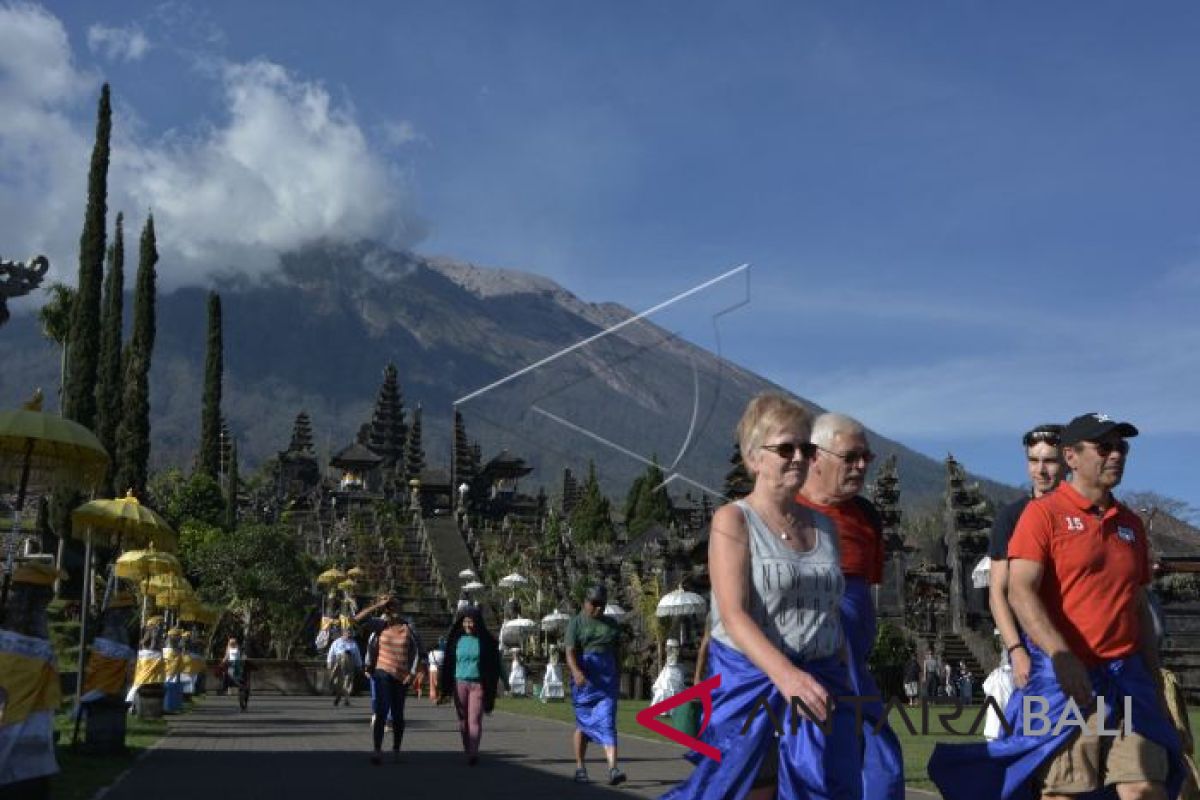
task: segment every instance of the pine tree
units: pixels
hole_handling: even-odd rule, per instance
[[[570,523],[574,538],[582,542],[612,542],[614,532],[609,499],[601,493],[593,462],[589,462],[589,474],[579,501],[571,516]]]
[[[725,476],[724,495],[730,500],[735,500],[747,496],[753,489],[754,481],[747,470],[743,461],[739,444],[735,442],[733,454],[728,462],[733,466]]]
[[[98,418],[96,430],[98,438],[110,454],[115,453],[117,429],[121,416],[121,367],[123,326],[124,258],[123,215],[118,213],[116,223],[114,240],[108,252],[108,268],[104,289],[101,341],[96,392]],[[115,488],[109,484],[107,494],[114,494]],[[110,468],[109,480],[114,472]]]
[[[96,423],[96,387],[100,342],[100,319],[106,235],[107,181],[111,127],[110,88],[106,83],[102,88],[99,103],[95,139],[88,179],[87,207],[80,242],[79,268],[76,300],[74,304],[69,339],[72,344],[69,355],[63,411],[65,416],[89,428],[94,428]]]
[[[370,431],[369,448],[384,459],[381,465],[385,470],[402,465],[407,432],[402,398],[395,365],[389,363],[384,371],[384,380],[379,391]]]
[[[138,497],[145,499],[150,449],[150,424],[149,375],[155,338],[156,266],[158,257],[154,224],[152,214],[147,220],[141,235],[138,272],[135,285],[132,334],[123,356],[124,378],[122,396],[122,415],[117,434],[115,485],[119,494],[131,488]]]
[[[652,462],[640,477],[641,487],[634,501],[632,511],[626,514],[626,527],[630,534],[639,534],[656,524],[668,526],[673,519],[673,508],[669,496],[663,483],[665,476],[656,462]]]
[[[238,521],[238,508],[239,476],[236,441],[230,436],[228,470],[228,489],[226,503],[226,529],[232,532],[236,530]]]
[[[199,470],[217,480],[221,471],[221,439],[220,435],[223,361],[222,326],[222,317],[220,295],[211,291],[208,300],[208,326],[204,392],[203,396],[199,454]]]
[[[421,426],[422,410],[419,403],[414,412],[411,425],[409,429],[405,457],[405,469],[407,476],[411,479],[419,479],[421,474],[425,467],[425,456],[422,445],[422,435]]]

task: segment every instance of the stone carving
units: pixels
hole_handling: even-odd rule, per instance
[[[7,307],[7,299],[26,295],[38,288],[49,268],[49,261],[44,255],[38,255],[30,260],[29,264],[0,259],[0,326],[7,322],[10,316]]]

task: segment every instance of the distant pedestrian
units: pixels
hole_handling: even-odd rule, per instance
[[[393,736],[393,760],[398,762],[405,726],[404,707],[409,685],[420,662],[420,643],[411,625],[401,616],[398,602],[392,594],[384,594],[378,601],[355,616],[354,621],[379,634],[378,651],[372,672],[373,694],[373,752],[370,763],[377,765],[382,763],[382,744],[386,724],[390,716]],[[382,616],[371,616],[381,612]]]
[[[250,694],[249,667],[245,652],[236,636],[229,638],[224,656],[220,664],[223,691],[228,691],[231,687],[237,690],[239,707],[242,712],[247,711]]]
[[[941,693],[945,698],[954,698],[958,692],[955,682],[953,669],[950,663],[946,662],[943,666],[943,671]]]
[[[330,681],[334,696],[334,707],[343,702],[349,707],[356,678],[363,668],[363,662],[357,642],[353,639],[353,630],[348,626],[342,629],[341,635],[331,646],[327,655],[327,668],[330,672]]]
[[[927,651],[923,664],[923,687],[926,699],[931,700],[936,699],[939,693],[938,688],[940,681],[940,666],[936,657],[932,651]]]
[[[915,654],[910,657],[905,667],[904,676],[904,688],[908,701],[908,706],[916,706],[920,683],[921,668]]]
[[[440,672],[444,662],[444,651],[447,637],[443,636],[439,640],[435,648],[430,651],[427,659],[429,674],[429,699],[432,701],[437,699],[439,691]]]
[[[457,717],[464,750],[470,766],[477,764],[482,735],[483,714],[493,712],[500,672],[499,643],[488,630],[477,607],[469,607],[457,615],[445,640],[443,662],[439,672],[438,703],[452,699]]]
[[[960,701],[963,705],[968,705],[971,703],[973,694],[973,678],[964,660],[959,662],[958,684],[958,694]]]

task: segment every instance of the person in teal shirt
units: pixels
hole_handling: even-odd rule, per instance
[[[618,785],[627,779],[617,764],[616,710],[619,691],[619,678],[617,653],[620,640],[620,629],[617,622],[603,613],[607,603],[607,587],[597,584],[589,590],[585,598],[582,612],[571,620],[566,630],[566,645],[567,663],[573,678],[572,692],[576,721],[573,739],[576,764],[575,781],[581,783],[589,782],[584,762],[588,741],[596,741],[604,747],[609,768],[609,785]]]
[[[446,638],[443,664],[438,677],[438,703],[453,699],[467,763],[473,767],[477,762],[482,735],[482,716],[493,711],[500,671],[499,643],[486,627],[478,607],[473,606],[459,611]]]

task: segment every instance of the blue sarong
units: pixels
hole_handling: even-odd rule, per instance
[[[572,684],[572,694],[577,728],[590,740],[606,746],[616,745],[616,713],[619,685],[619,677],[614,653],[610,650],[583,653],[581,667],[587,680],[586,684],[581,687]]]
[[[1031,661],[1030,681],[1014,693],[1005,711],[1014,728],[1013,734],[990,742],[957,745],[937,744],[928,764],[928,773],[946,800],[978,800],[985,797],[1003,800],[1033,800],[1036,792],[1031,779],[1039,768],[1078,730],[1078,726],[1064,726],[1058,735],[1052,735],[1053,729],[1064,716],[1068,701],[1058,682],[1049,656],[1027,640]],[[1124,709],[1124,697],[1132,698],[1130,721],[1133,731],[1167,749],[1170,768],[1166,785],[1169,799],[1177,797],[1184,775],[1180,741],[1172,723],[1159,703],[1153,679],[1137,654],[1121,659],[1116,659],[1088,670],[1094,694],[1105,701],[1105,729],[1116,728],[1117,711]],[[1023,700],[1026,696],[1043,698],[1049,707],[1044,711],[1051,729],[1043,736],[1026,735]],[[1111,797],[1103,789],[1083,797]],[[1033,727],[1036,731],[1045,723],[1039,719]]]
[[[879,701],[862,704],[863,732],[863,800],[904,800],[905,794],[903,756],[900,742],[895,733],[885,721],[876,734],[876,729],[884,715],[884,705],[880,690],[867,666],[867,660],[875,640],[876,626],[874,607],[867,581],[860,576],[847,576],[840,611],[850,656],[850,679],[854,694],[860,697],[880,697]]]
[[[862,800],[861,751],[858,745],[855,713],[850,703],[835,706],[827,736],[816,723],[802,719],[793,736],[790,698],[784,698],[764,673],[743,654],[713,639],[708,652],[710,675],[721,674],[721,684],[713,693],[713,713],[699,739],[717,748],[723,754],[720,763],[692,752],[686,757],[698,765],[689,778],[664,795],[662,800],[724,800],[744,797],[751,788],[769,748],[778,748],[777,797],[793,800]],[[834,697],[850,694],[849,673],[840,659],[830,657],[796,664],[817,679]],[[782,737],[775,737],[775,722],[760,706],[743,734],[742,729],[763,696],[783,731]]]

